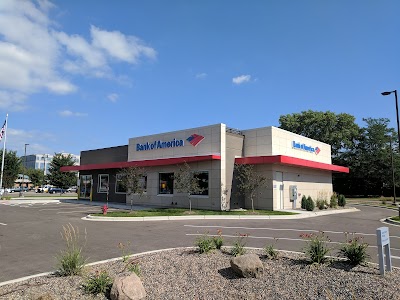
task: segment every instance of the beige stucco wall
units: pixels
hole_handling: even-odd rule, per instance
[[[244,152],[244,156],[250,157],[251,156],[263,156],[282,155],[324,163],[331,164],[331,146],[327,144],[275,127],[271,126],[262,128],[248,130],[242,131],[245,135]],[[321,150],[318,155],[310,152],[298,149],[294,149],[292,146],[293,141],[313,147],[319,147]]]
[[[128,154],[128,161],[136,161],[169,158],[197,156],[216,154],[221,156],[221,160],[206,161],[194,163],[188,163],[193,171],[209,171],[209,196],[192,196],[192,208],[204,208],[217,210],[221,210],[221,183],[225,184],[226,172],[225,174],[226,152],[226,138],[225,134],[226,128],[225,124],[214,125],[166,133],[134,138],[129,139]],[[135,195],[132,198],[134,204],[141,204],[157,206],[189,207],[189,201],[187,196],[179,193],[174,189],[174,194],[168,195],[164,195],[158,194],[159,182],[159,173],[166,172],[173,172],[177,170],[177,165],[170,165],[147,168],[147,184],[148,188],[145,196],[141,198]],[[149,150],[137,151],[137,144],[152,143],[159,140],[164,141],[170,141],[174,139],[184,141],[184,146]],[[204,135],[204,139],[195,147],[190,144],[186,139],[193,134]],[[130,197],[127,195],[127,204],[130,204]]]

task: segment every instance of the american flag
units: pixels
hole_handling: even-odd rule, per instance
[[[0,131],[0,141],[1,141],[5,133],[6,127],[6,121],[5,121]]]

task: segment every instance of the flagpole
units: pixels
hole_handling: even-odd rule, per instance
[[[4,139],[3,149],[2,158],[1,174],[0,181],[0,188],[3,188],[3,180],[4,162],[5,158],[6,140],[7,134],[8,118],[8,114],[6,114],[5,126]]]

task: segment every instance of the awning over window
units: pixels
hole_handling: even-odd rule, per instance
[[[76,171],[92,170],[107,169],[116,169],[125,168],[133,166],[144,167],[156,166],[171,165],[186,163],[199,162],[203,161],[216,160],[221,160],[221,155],[205,155],[203,156],[197,156],[183,157],[169,158],[149,160],[134,161],[122,162],[116,162],[97,164],[91,164],[76,166],[65,166],[60,168],[61,172]]]
[[[349,169],[350,168],[336,165],[317,162],[288,156],[280,155],[274,156],[266,156],[244,157],[235,159],[235,163],[242,164],[278,164],[292,166],[309,168],[330,171],[336,172],[349,173]]]

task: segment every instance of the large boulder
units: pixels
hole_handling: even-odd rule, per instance
[[[255,254],[246,254],[241,256],[233,257],[230,261],[231,267],[234,271],[237,274],[243,277],[248,278],[252,277],[253,278],[260,278],[263,273],[264,269],[261,261],[257,255]]]
[[[110,295],[111,300],[136,300],[145,299],[146,293],[141,281],[139,277],[134,273],[133,273],[128,276],[124,276],[118,277],[114,280],[111,290]]]

